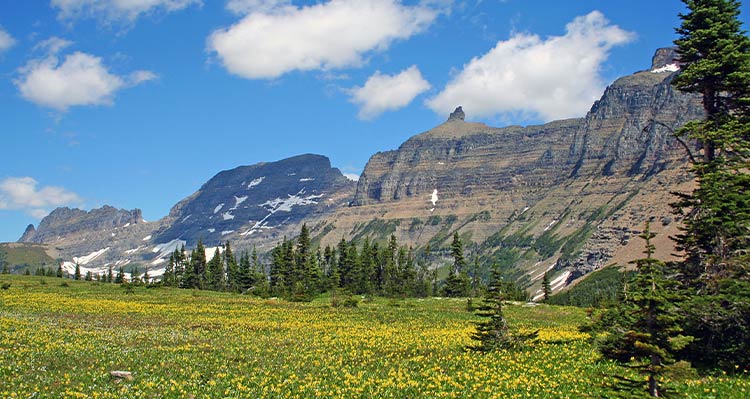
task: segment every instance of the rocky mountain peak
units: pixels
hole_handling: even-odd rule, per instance
[[[102,231],[131,224],[137,224],[143,221],[141,209],[125,210],[106,205],[100,208],[89,211],[74,208],[62,207],[54,210],[40,222],[38,229],[33,229],[33,226],[28,227],[19,242],[45,243],[62,236],[66,236],[74,233],[90,231]]]
[[[36,230],[33,224],[29,224],[25,230],[23,234],[19,240],[21,242],[27,242],[31,240],[36,233]]]
[[[671,65],[679,65],[679,55],[676,47],[666,47],[657,49],[652,59],[652,63],[651,70],[657,70],[665,67]]]
[[[449,115],[448,122],[455,121],[464,121],[465,119],[465,114],[462,108],[462,106],[459,106]]]

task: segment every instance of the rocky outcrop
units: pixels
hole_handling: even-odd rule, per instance
[[[36,233],[36,230],[33,224],[29,224],[21,237],[18,241],[19,242],[31,242],[31,241]]]
[[[42,243],[49,243],[57,241],[63,237],[69,236],[77,233],[86,232],[94,233],[128,225],[142,223],[143,219],[141,209],[123,210],[106,205],[100,208],[89,211],[64,207],[56,209],[43,219],[36,230],[28,228],[18,242]]]

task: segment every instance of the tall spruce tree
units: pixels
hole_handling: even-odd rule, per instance
[[[217,247],[211,260],[208,262],[206,275],[207,277],[207,288],[216,291],[224,291],[226,288],[226,281],[224,267],[224,261],[220,249]]]
[[[460,297],[468,295],[470,282],[466,270],[466,261],[463,252],[463,244],[457,232],[454,232],[453,240],[451,246],[451,251],[454,261],[449,274],[446,280],[444,290],[444,294],[449,297]]]
[[[644,232],[638,236],[645,241],[645,257],[632,262],[636,267],[635,275],[626,287],[623,301],[608,311],[599,322],[597,328],[608,333],[598,346],[604,356],[617,361],[647,376],[647,393],[655,397],[661,396],[660,381],[664,372],[664,367],[674,361],[676,354],[692,341],[692,337],[683,335],[683,327],[684,313],[678,304],[684,299],[677,286],[677,282],[669,274],[665,263],[652,257],[655,249],[651,241],[656,235],[650,231],[650,227],[647,222]],[[621,379],[626,382],[615,388],[637,393],[643,391],[642,381]]]
[[[552,293],[550,282],[549,272],[548,271],[544,273],[543,277],[542,286],[543,296],[543,300],[544,302],[548,302]]]
[[[701,95],[706,116],[704,120],[692,121],[679,130],[677,134],[699,142],[701,148],[700,153],[691,157],[699,186],[691,193],[682,193],[674,206],[677,212],[684,215],[684,231],[676,237],[678,249],[685,250],[686,260],[680,263],[680,279],[693,295],[685,306],[689,312],[685,327],[697,339],[685,353],[690,360],[709,366],[750,368],[750,254],[750,147],[750,40],[741,27],[739,0],[684,0],[689,12],[680,15],[683,24],[676,30],[680,37],[676,40],[681,66],[672,83],[680,90]]]
[[[77,262],[75,265],[74,280],[81,280],[81,271],[80,266]]]

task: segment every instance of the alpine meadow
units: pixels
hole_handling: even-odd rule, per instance
[[[557,2],[361,0],[152,0],[54,0],[0,5],[0,106],[8,111],[0,123],[7,147],[0,163],[0,236],[22,233],[18,241],[0,243],[0,398],[729,398],[750,398],[750,44],[747,3],[739,0],[684,0],[570,3],[562,10]],[[417,135],[402,133],[436,124]]]

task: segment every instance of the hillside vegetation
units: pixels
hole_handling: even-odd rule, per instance
[[[500,351],[483,354],[464,351],[477,318],[467,311],[465,299],[367,300],[352,308],[333,308],[325,295],[308,304],[258,299],[234,294],[180,289],[135,287],[132,291],[117,285],[45,277],[1,275],[0,284],[0,316],[0,397],[73,398],[312,398],[416,398],[420,397],[439,398],[589,398],[607,396],[611,375],[632,375],[630,371],[602,359],[578,327],[587,320],[583,309],[545,305],[531,306],[519,304],[506,306],[506,317],[522,331],[540,330],[538,340],[521,352]],[[750,377],[742,372],[738,375],[690,376],[677,382],[666,380],[666,387],[688,398],[746,398],[750,393]],[[131,371],[133,380],[118,380],[109,376],[112,370]]]

